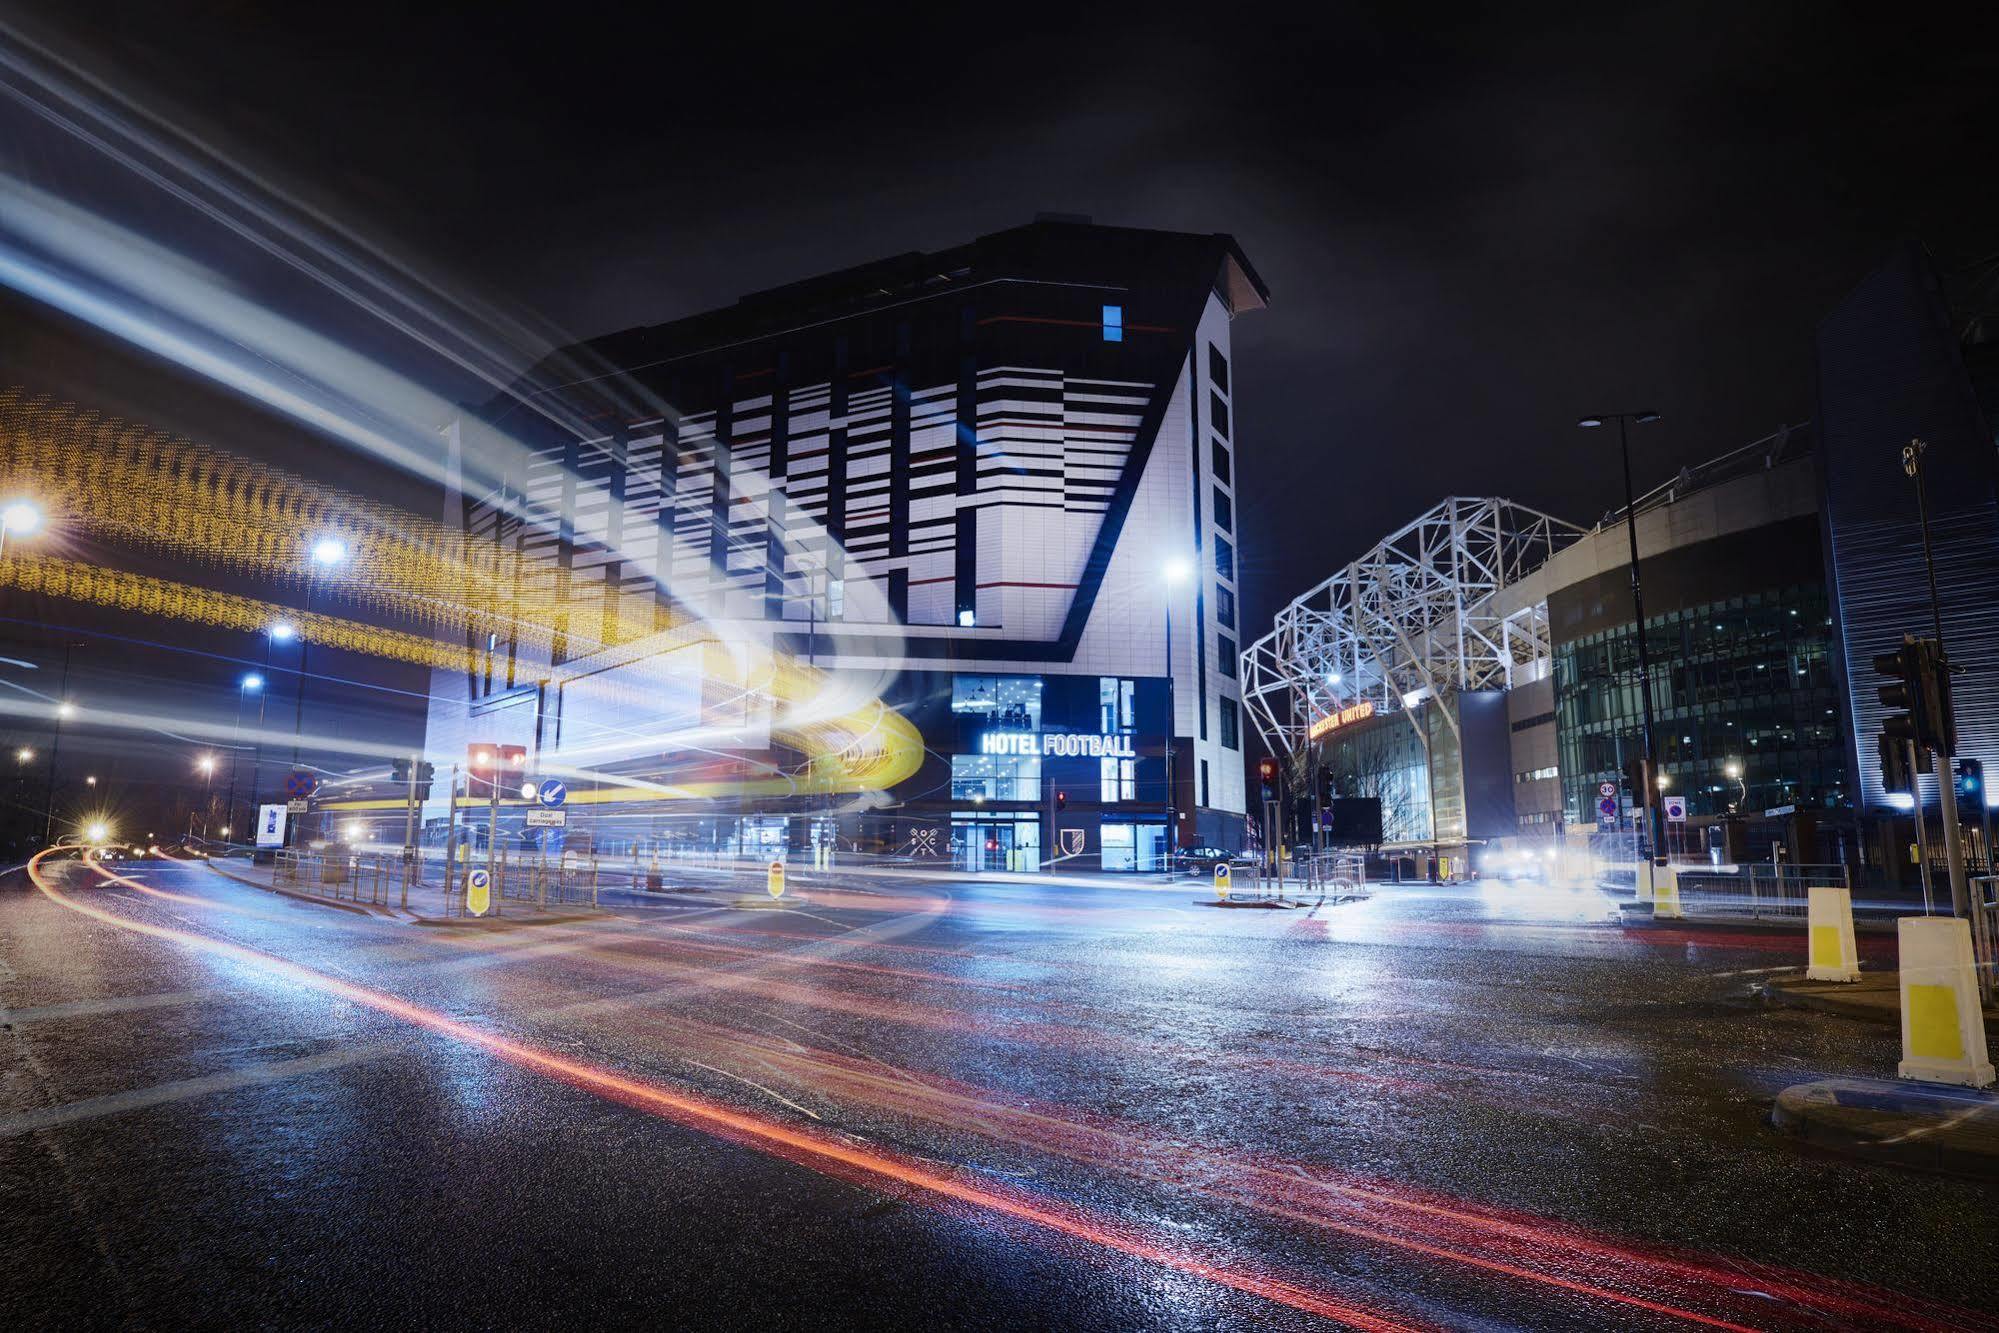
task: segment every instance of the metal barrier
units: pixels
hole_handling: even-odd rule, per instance
[[[1240,890],[1231,893],[1231,898],[1281,898],[1288,894],[1341,900],[1366,895],[1365,854],[1347,851],[1323,851],[1281,860],[1275,872],[1265,863],[1259,863],[1253,874],[1243,877],[1247,893]]]
[[[384,906],[395,904],[408,908],[410,887],[416,882],[417,866],[399,853],[352,853],[329,849],[279,849],[273,859],[273,885],[287,884],[320,897]]]
[[[1803,924],[1808,916],[1809,888],[1817,886],[1851,887],[1849,868],[1843,865],[1807,865],[1780,863],[1749,863],[1728,867],[1714,867],[1696,863],[1677,866],[1680,908],[1685,916],[1794,921]]]
[[[1968,882],[1972,941],[1979,996],[1982,1004],[1992,1004],[1999,991],[1999,876],[1985,875],[1971,878]]]

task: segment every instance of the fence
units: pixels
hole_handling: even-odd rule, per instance
[[[1968,882],[1971,928],[1976,974],[1981,1003],[1991,1004],[1999,990],[1999,876],[1985,875],[1971,878]]]
[[[1813,865],[1755,862],[1729,867],[1684,865],[1677,868],[1681,910],[1687,916],[1782,920],[1804,923],[1808,915],[1809,888],[1816,886],[1851,887],[1848,867],[1841,865]]]
[[[536,910],[600,910],[599,891],[601,878],[598,858],[567,853],[552,857],[541,855],[516,855],[503,851],[489,862],[477,855],[448,870],[444,896],[445,916],[466,916],[466,876],[469,871],[490,868],[491,915],[505,916],[507,905],[531,906]]]
[[[1366,896],[1365,857],[1362,853],[1346,851],[1324,851],[1302,854],[1281,862],[1279,872],[1260,864],[1251,874],[1243,876],[1241,888],[1231,893],[1232,898],[1253,898],[1281,897],[1287,894],[1330,898],[1336,900]]]
[[[408,908],[410,890],[417,882],[417,865],[398,853],[355,853],[324,849],[280,849],[273,859],[273,883],[286,884],[319,896],[383,906],[396,905]]]

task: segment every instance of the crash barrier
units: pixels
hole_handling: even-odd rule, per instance
[[[1681,914],[1690,918],[1785,920],[1804,924],[1808,918],[1810,889],[1823,885],[1851,889],[1849,868],[1843,865],[1810,865],[1761,862],[1719,867],[1698,863],[1675,865]]]
[[[1808,889],[1808,980],[1854,982],[1860,980],[1850,890],[1842,886],[1820,885]]]
[[[1902,1058],[1898,1066],[1898,1077],[1981,1088],[1994,1083],[1994,1069],[1989,1057],[1975,974],[1969,921],[1952,917],[1904,917],[1898,922],[1899,974],[1902,1028]]]

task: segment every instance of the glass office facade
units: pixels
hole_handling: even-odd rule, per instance
[[[1850,803],[1842,716],[1831,655],[1831,627],[1825,590],[1821,584],[1796,584],[1694,605],[1647,618],[1657,755],[1668,793],[1687,796],[1691,816],[1724,814],[1732,807],[1757,813],[1786,806],[1836,808]],[[1571,823],[1592,821],[1600,781],[1618,781],[1626,764],[1641,753],[1641,707],[1637,684],[1636,638],[1629,623],[1559,645],[1555,652],[1557,723],[1565,816]]]

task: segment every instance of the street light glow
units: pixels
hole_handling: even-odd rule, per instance
[[[85,781],[87,786],[92,787],[97,786],[98,778],[94,775],[87,775]]]
[[[4,508],[0,508],[0,528],[17,535],[26,535],[34,532],[41,526],[43,519],[42,510],[32,502],[24,499],[16,499],[5,504]]]
[[[1724,766],[1723,771],[1725,776],[1731,779],[1740,779],[1742,772],[1741,763],[1734,761],[1728,761]]]
[[[94,821],[85,828],[86,840],[94,844],[101,844],[110,838],[111,829],[104,821]]]
[[[329,567],[345,562],[348,555],[348,547],[343,541],[335,537],[327,536],[316,540],[311,548],[311,557],[316,564]]]
[[[76,708],[72,702],[65,700],[58,703],[56,713],[59,718],[68,718],[74,715]]]
[[[278,642],[285,642],[290,640],[296,635],[297,630],[290,622],[281,620],[272,624],[267,631],[270,638]]]
[[[196,761],[196,768],[205,775],[213,774],[216,764],[215,757],[211,754],[205,754]]]
[[[1170,585],[1177,585],[1184,582],[1191,576],[1192,570],[1191,564],[1187,559],[1177,557],[1168,560],[1162,568],[1162,572],[1165,582]]]
[[[254,693],[262,690],[265,683],[264,677],[260,673],[252,672],[246,674],[241,678],[240,687],[243,691]]]
[[[31,748],[23,747],[16,750],[15,757],[18,763],[26,763],[32,761],[35,756],[35,752]]]

